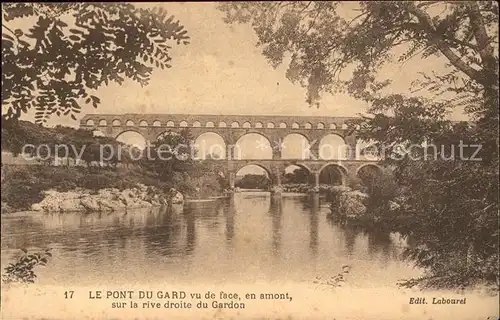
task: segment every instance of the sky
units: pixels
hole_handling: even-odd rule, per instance
[[[111,84],[98,90],[97,94],[102,102],[97,109],[90,107],[85,108],[76,121],[68,117],[54,117],[48,125],[60,124],[78,127],[78,121],[86,113],[180,113],[203,114],[291,115],[354,116],[365,111],[367,107],[366,103],[342,94],[332,95],[324,94],[320,108],[311,108],[305,101],[305,90],[298,85],[293,84],[285,78],[286,64],[273,70],[261,53],[261,49],[256,47],[257,38],[249,25],[228,25],[223,22],[223,13],[217,10],[215,3],[194,2],[182,3],[163,3],[135,3],[139,6],[163,6],[183,24],[191,38],[189,45],[174,46],[172,50],[172,68],[164,70],[155,69],[149,86],[143,88],[131,80],[125,81],[123,85]],[[388,67],[382,71],[383,75],[394,80],[392,90],[407,93],[408,87],[419,71],[439,68],[443,63],[434,59],[415,59],[405,64]],[[33,121],[33,114],[29,113],[24,119]]]

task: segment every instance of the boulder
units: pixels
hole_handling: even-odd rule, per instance
[[[278,194],[283,192],[283,188],[282,187],[277,185],[273,185],[272,187],[271,185],[270,192],[273,193]]]
[[[80,204],[84,207],[86,211],[95,212],[99,211],[100,210],[100,206],[98,202],[94,197],[90,196],[88,197],[83,198],[80,200]]]
[[[43,209],[40,203],[36,203],[31,205],[31,210],[34,211],[43,211]]]
[[[335,199],[335,202],[337,207],[332,209],[336,211],[342,215],[349,217],[357,217],[365,214],[367,209],[364,203],[368,196],[368,195],[362,192],[355,190],[354,191],[347,187],[343,186],[333,186],[332,189],[332,193]]]
[[[99,198],[101,199],[96,199],[96,201],[99,207],[99,211],[104,212],[111,212],[115,211],[120,208],[118,207],[119,203],[118,201],[114,201],[110,199],[104,198]],[[123,207],[125,207],[124,204]]]
[[[59,210],[62,212],[83,211],[85,211],[85,206],[84,208],[81,204],[81,199],[75,198],[71,198],[67,199],[63,199],[60,203],[59,206]]]
[[[43,211],[52,212],[56,212],[60,211],[60,207],[59,204],[61,203],[62,199],[56,196],[51,195],[44,198],[39,204],[41,207]]]
[[[127,208],[136,209],[143,208],[152,207],[152,204],[148,202],[138,199],[128,205],[127,204]]]
[[[49,189],[50,190],[46,190],[41,192],[44,197],[57,196],[60,194],[60,193],[55,190]]]
[[[166,203],[165,196],[159,195],[155,188],[140,184],[135,188],[121,191],[115,188],[106,188],[92,193],[88,190],[78,189],[74,191],[66,192],[58,192],[54,190],[48,190],[43,192],[44,198],[40,203],[32,205],[31,209],[35,211],[63,212],[80,211],[86,211],[91,212],[104,211],[108,212],[128,208],[145,208]],[[182,194],[174,189],[172,189],[170,195],[171,203],[177,204],[183,202],[184,198]]]
[[[315,186],[310,189],[311,191],[311,192],[315,193],[320,192],[320,188],[319,186]]]
[[[346,186],[331,186],[330,189],[332,192],[343,193],[349,192],[353,190],[352,189]]]
[[[184,199],[183,195],[180,192],[176,191],[176,193],[171,196],[171,200],[172,204],[178,204],[183,203]]]

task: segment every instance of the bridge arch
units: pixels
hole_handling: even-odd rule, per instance
[[[117,119],[114,119],[112,122],[112,126],[114,127],[118,127],[121,126],[121,121]]]
[[[261,160],[272,159],[273,155],[272,145],[268,137],[259,132],[250,132],[242,134],[237,140],[234,146],[234,159],[238,159],[242,160],[247,159],[259,159]]]
[[[226,128],[227,127],[227,123],[223,121],[221,121],[220,123],[219,121],[218,127],[222,128]],[[213,125],[213,122],[212,123]]]
[[[89,119],[86,121],[86,125],[89,126],[95,126],[95,123],[93,119]]]
[[[251,123],[247,121],[243,123],[242,127],[245,128],[251,128]]]
[[[260,122],[256,122],[255,124],[255,128],[263,128],[263,123],[259,121]]]
[[[236,174],[237,174],[243,169],[249,167],[257,167],[264,170],[270,179],[272,180],[272,174],[271,170],[261,163],[257,161],[253,162],[254,161],[246,163],[245,163],[238,166],[235,169]]]
[[[275,128],[275,124],[272,122],[268,122],[267,124],[267,128]]]
[[[104,127],[102,126],[107,126],[107,121],[105,119],[101,119],[99,122],[99,126]]]
[[[188,125],[187,121],[184,120],[179,123],[179,127],[188,127]]]
[[[235,184],[236,188],[237,187],[252,189],[268,189],[272,185],[273,181],[273,177],[270,170],[265,166],[258,162],[252,162],[250,163],[244,164],[234,169],[236,169],[235,175],[237,180]]]
[[[307,129],[312,129],[312,124],[309,122],[308,122],[304,124],[304,128]]]
[[[160,127],[161,126],[161,122],[159,120],[155,120],[152,125],[154,127]]]
[[[231,123],[231,128],[239,128],[240,126],[239,122],[235,121]]]
[[[289,163],[284,169],[283,175],[283,179],[282,184],[295,184],[300,183],[298,184],[306,183],[310,184],[314,183],[314,178],[313,171],[307,166],[303,164],[295,163]]]
[[[331,124],[330,124],[329,128],[333,130],[336,130],[337,129],[337,125],[333,123]]]
[[[326,160],[331,160],[346,159],[347,156],[348,146],[344,138],[337,134],[328,134],[323,136],[318,145],[318,155],[319,159]]]
[[[323,180],[327,179],[331,184],[331,175],[324,171],[328,168],[330,168],[334,169],[333,173],[334,172],[338,173],[338,177],[337,177],[335,182],[336,182],[341,185],[344,185],[348,172],[346,168],[342,165],[337,162],[330,162],[325,164],[319,169],[317,173],[319,178],[319,183],[326,182]]]
[[[310,145],[309,138],[305,135],[301,133],[293,132],[288,134],[283,138],[281,152],[281,159],[298,159],[303,160],[310,159]]]
[[[194,121],[192,125],[192,127],[201,127],[201,125],[200,121]]]
[[[141,120],[139,124],[140,127],[148,127],[148,122],[144,120]]]
[[[325,124],[321,122],[317,124],[317,129],[325,129]]]
[[[295,121],[292,125],[292,129],[299,129],[300,128],[300,124],[296,122]]]
[[[197,151],[197,159],[205,159],[209,158],[214,159],[224,159],[227,157],[226,153],[227,147],[225,139],[221,135],[217,133],[212,131],[207,131],[209,132],[204,132],[197,136],[195,140],[195,147]]]
[[[168,121],[166,124],[166,127],[174,127],[175,125],[176,124],[172,121]]]
[[[279,128],[287,128],[287,124],[284,122],[282,122],[279,124]]]
[[[134,127],[135,125],[134,121],[129,119],[129,120],[126,121],[126,126],[129,127]]]
[[[116,135],[115,140],[116,140],[123,143],[127,145],[135,146],[142,150],[146,147],[147,140],[146,139],[139,131],[132,129],[128,130],[123,131]]]

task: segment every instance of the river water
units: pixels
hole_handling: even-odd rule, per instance
[[[397,280],[417,275],[417,271],[400,259],[403,241],[393,234],[372,232],[368,233],[334,223],[327,218],[328,208],[323,201],[305,196],[285,196],[277,199],[266,193],[239,193],[231,200],[189,203],[183,207],[142,209],[124,213],[66,214],[22,213],[2,216],[2,268],[21,254],[20,247],[32,251],[52,247],[53,257],[46,267],[37,268],[37,283],[67,285],[78,283],[82,285],[146,283],[245,283],[305,282],[327,279],[343,271],[342,266],[349,266],[349,273],[345,275],[350,285],[357,287],[380,287],[395,286]]]
[[[498,319],[498,298],[475,294],[459,295],[454,292],[425,292],[399,289],[396,284],[399,279],[419,276],[420,272],[399,259],[405,243],[397,235],[377,232],[363,232],[352,227],[339,225],[326,218],[329,211],[325,203],[316,198],[284,196],[279,200],[265,193],[239,193],[232,200],[192,203],[182,207],[146,209],[110,214],[48,214],[31,212],[1,215],[2,269],[22,254],[21,247],[33,251],[52,247],[53,257],[45,267],[38,267],[36,283],[28,286],[2,286],[0,318],[5,319],[166,319],[347,319],[352,320],[369,319]],[[160,293],[170,290],[183,290],[189,298],[174,301],[192,302],[194,306],[189,309],[165,307],[166,299],[155,295],[150,299],[142,299],[138,296],[142,289]],[[409,304],[416,296],[431,301],[435,298],[467,298],[466,305]],[[115,293],[127,291],[133,292],[133,299],[95,298],[96,292]],[[330,285],[327,280],[343,271],[342,266],[350,266],[340,287]],[[285,295],[290,298],[277,300],[247,297],[249,293],[257,295],[267,293]],[[232,301],[244,304],[244,309],[221,307],[218,303]],[[222,299],[221,292],[238,294],[240,298],[233,300]],[[156,308],[144,307],[144,302],[162,305]],[[206,299],[206,292],[215,292],[214,298]],[[193,293],[203,294],[204,299],[192,298]],[[132,300],[139,304],[138,308],[132,308]],[[208,303],[206,307],[198,308],[200,302]],[[116,301],[123,307],[113,308]]]

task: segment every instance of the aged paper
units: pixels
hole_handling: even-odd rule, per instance
[[[34,3],[2,3],[2,110],[1,319],[499,319],[498,294],[498,79],[498,4],[494,2],[302,2]]]

